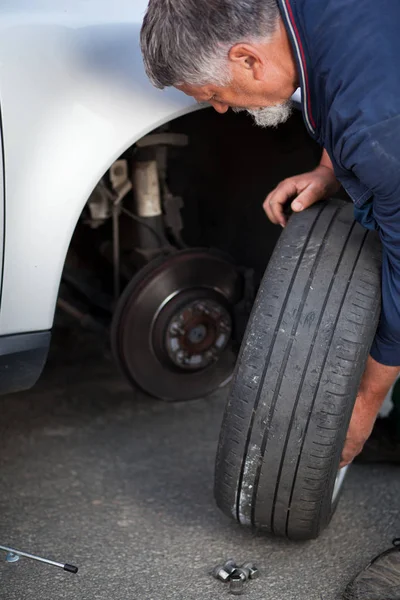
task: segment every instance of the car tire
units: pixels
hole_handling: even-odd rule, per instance
[[[316,538],[330,521],[338,501],[343,473],[338,477],[340,458],[359,385],[378,323],[380,312],[380,291],[381,251],[378,233],[366,230],[354,221],[352,204],[338,200],[331,200],[292,216],[276,246],[260,288],[241,348],[223,420],[216,462],[215,498],[222,511],[244,524],[295,540]]]

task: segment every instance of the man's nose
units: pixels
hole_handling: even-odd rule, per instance
[[[225,113],[229,110],[229,106],[225,105],[215,101],[210,101],[210,103],[212,106],[218,113],[223,114]]]

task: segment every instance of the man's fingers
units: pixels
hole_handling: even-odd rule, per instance
[[[298,195],[296,199],[292,202],[291,207],[294,212],[299,212],[310,207],[323,197],[323,193],[316,189],[312,184],[303,191]]]
[[[347,437],[342,453],[340,465],[340,469],[352,463],[356,456],[361,453],[365,440],[361,441],[358,439],[352,439],[351,437]]]
[[[277,208],[269,198],[264,202],[264,209],[268,218],[271,222],[275,224],[279,224],[285,227],[286,219],[283,213],[283,207],[280,211],[278,206]]]
[[[285,226],[286,222],[286,218],[284,212],[284,206],[291,198],[295,198],[291,204],[291,207],[294,212],[300,212],[308,208],[324,197],[324,190],[318,183],[301,180],[296,180],[295,178],[291,178],[278,185],[276,189],[271,192],[264,203],[264,209],[271,222]]]
[[[291,197],[295,196],[298,190],[294,182],[289,180],[287,180],[278,185],[278,187],[269,194],[264,204],[264,209],[271,222],[285,226],[286,222],[286,218],[284,214],[284,206]]]
[[[284,212],[284,205],[291,199],[291,207],[294,212],[299,212],[308,208],[318,201],[322,199],[327,195],[334,192],[337,188],[338,183],[332,171],[323,165],[313,171],[289,178],[280,183],[270,194],[264,204],[264,209],[268,217],[273,223],[278,224],[285,225],[286,219]]]
[[[342,452],[340,465],[339,467],[340,469],[346,466],[350,463],[352,459],[351,457],[351,453],[348,452],[348,444],[347,439],[344,448]]]

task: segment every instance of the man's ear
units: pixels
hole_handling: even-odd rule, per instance
[[[252,71],[253,79],[260,80],[264,79],[265,69],[265,60],[262,54],[257,47],[250,44],[237,44],[231,48],[229,52],[229,60],[234,63],[237,67],[241,67],[247,71]]]

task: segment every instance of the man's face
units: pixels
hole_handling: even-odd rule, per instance
[[[232,82],[229,86],[221,87],[214,85],[197,86],[185,85],[178,86],[178,88],[186,94],[194,98],[200,103],[208,103],[213,106],[216,111],[222,114],[232,108],[234,112],[248,112],[253,118],[256,124],[261,127],[275,127],[281,123],[287,121],[292,112],[291,92],[289,97],[282,97],[282,93],[272,88],[269,94],[266,90],[260,93],[259,86],[255,85],[251,88],[248,81],[245,89],[237,82]]]
[[[296,65],[289,39],[284,25],[281,21],[273,37],[267,41],[250,44],[246,43],[240,43],[232,47],[228,54],[226,67],[230,82],[227,86],[218,86],[213,84],[197,86],[187,84],[176,86],[184,93],[195,98],[199,102],[209,102],[218,113],[225,113],[231,108],[237,112],[245,110],[251,114],[257,124],[262,127],[275,126],[287,120],[292,111],[291,98],[298,86],[298,78]]]

